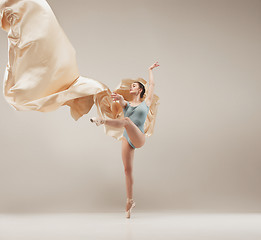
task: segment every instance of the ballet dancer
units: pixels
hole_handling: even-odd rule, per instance
[[[133,166],[134,152],[135,148],[141,148],[145,143],[144,124],[153,98],[154,88],[155,85],[152,70],[160,65],[156,61],[149,69],[149,85],[145,100],[141,101],[145,93],[145,86],[140,82],[135,82],[131,84],[130,91],[132,98],[130,101],[125,101],[122,95],[112,92],[111,96],[114,101],[118,101],[123,110],[124,118],[120,119],[104,119],[100,117],[94,117],[89,120],[99,126],[103,124],[113,127],[120,128],[124,127],[124,131],[122,141],[122,158],[125,172],[126,184],[127,197],[126,210],[126,217],[130,218],[131,211],[136,205],[133,199],[133,178],[132,174]]]

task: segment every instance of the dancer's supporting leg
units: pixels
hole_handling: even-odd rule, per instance
[[[125,127],[126,130],[132,144],[137,148],[139,148],[143,146],[145,142],[145,136],[136,125],[132,122],[130,118],[126,117],[122,118],[124,119],[113,119],[103,120],[106,125],[114,127]]]
[[[124,167],[126,183],[126,188],[127,198],[132,199],[133,195],[133,175],[132,177],[133,167],[134,151],[135,151],[129,144],[125,137],[123,137],[122,142],[122,159]],[[126,204],[126,211],[128,211],[130,209],[131,205],[131,203],[129,202],[127,203]]]

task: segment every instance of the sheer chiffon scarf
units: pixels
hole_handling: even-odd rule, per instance
[[[103,83],[80,75],[76,60],[76,52],[57,20],[51,8],[45,0],[0,0],[0,27],[8,33],[8,62],[5,71],[3,89],[4,96],[7,102],[18,111],[32,111],[48,112],[53,111],[62,106],[66,105],[70,107],[70,114],[76,122],[79,118],[88,113],[95,103],[98,115],[106,119],[118,119],[123,118],[123,112],[121,107],[118,102],[113,102],[110,96],[112,91]],[[154,94],[152,104],[144,126],[146,135],[149,136],[153,133],[159,100],[158,96]],[[137,79],[123,79],[114,91],[122,95],[128,102],[131,98],[129,93],[129,89],[132,82],[137,81],[143,82],[147,88],[147,83],[143,78]],[[104,126],[105,133],[119,140],[122,138],[124,129]]]

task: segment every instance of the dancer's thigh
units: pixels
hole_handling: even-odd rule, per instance
[[[145,135],[140,130],[129,118],[125,118],[125,119],[127,122],[125,128],[132,144],[137,148],[139,148],[143,146],[145,142]]]
[[[122,159],[125,171],[127,172],[131,172],[132,170],[133,163],[134,153],[135,150],[130,146],[126,138],[124,137],[123,136],[122,143]]]

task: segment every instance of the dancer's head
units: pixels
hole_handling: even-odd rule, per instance
[[[140,94],[140,98],[144,98],[143,97],[145,93],[145,87],[142,83],[137,81],[137,82],[132,83],[131,85],[130,92],[132,94],[136,94],[134,95]]]

